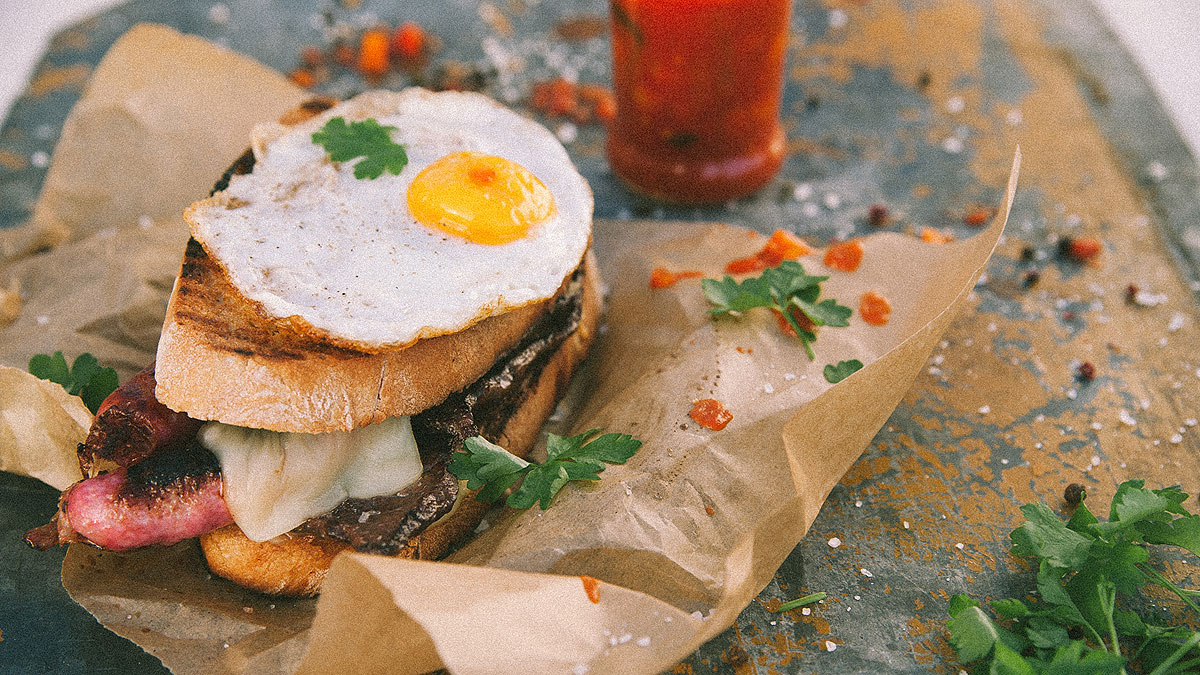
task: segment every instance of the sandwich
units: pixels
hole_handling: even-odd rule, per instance
[[[521,457],[530,451],[589,346],[599,321],[600,283],[590,249],[593,196],[552,133],[479,94],[413,90],[368,92],[341,103],[318,99],[255,131],[249,148],[218,181],[211,195],[184,211],[191,234],[170,299],[154,364],[119,387],[101,406],[78,456],[85,478],[63,492],[55,520],[26,534],[37,549],[76,541],[119,552],[197,538],[212,572],[249,588],[280,595],[315,595],[334,556],[348,550],[421,559],[438,559],[476,528],[487,509],[449,469],[451,455],[477,434]]]

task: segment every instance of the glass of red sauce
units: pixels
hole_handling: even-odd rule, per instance
[[[611,0],[614,90],[618,112],[609,129],[607,152],[613,171],[634,190],[664,201],[691,204],[716,203],[750,194],[768,182],[784,162],[785,136],[780,119],[780,103],[792,0]]]

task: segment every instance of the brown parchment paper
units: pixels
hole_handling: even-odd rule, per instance
[[[712,321],[695,278],[656,292],[647,286],[652,268],[696,269],[717,277],[727,261],[759,250],[763,236],[720,224],[597,222],[594,237],[602,272],[611,286],[606,323],[583,370],[573,382],[557,426],[564,430],[603,427],[635,434],[645,446],[627,465],[610,467],[597,484],[570,484],[547,512],[498,510],[482,534],[445,562],[415,562],[355,554],[338,557],[319,600],[278,600],[249,593],[207,573],[194,542],[122,556],[73,545],[64,562],[63,583],[71,595],[110,629],[134,641],[178,673],[419,672],[442,666],[455,673],[528,672],[650,673],[667,668],[726,627],[767,582],[815,518],[825,497],[891,413],[949,322],[960,310],[1003,230],[1016,182],[1017,156],[1004,205],[992,225],[969,240],[936,247],[893,233],[869,237],[863,266],[855,273],[832,272],[824,293],[856,309],[861,292],[875,289],[892,301],[892,320],[884,327],[867,327],[855,314],[848,329],[821,329],[812,363],[797,342],[782,335],[769,312]],[[38,351],[91,352],[129,374],[148,363],[186,235],[176,218],[131,226],[124,212],[95,221],[95,233],[0,271],[22,282],[27,295],[17,322],[4,330],[0,362],[20,369]],[[104,60],[85,96],[108,99],[114,109],[65,129],[60,145],[121,131],[131,110],[179,107],[178,87],[214,66],[210,52],[229,52],[152,27],[137,27]],[[168,153],[183,156],[226,132],[220,117],[180,130],[168,114],[142,120],[161,145],[127,161],[131,171],[146,171]],[[111,203],[152,191],[70,165],[86,158],[55,152],[63,193],[96,194]],[[248,97],[268,106],[271,89],[254,85],[279,76],[241,57],[221,63],[221,81],[236,79]],[[694,399],[711,397],[725,402],[735,419],[720,433],[699,428],[686,415]],[[163,49],[177,62],[153,87],[131,88],[121,78],[140,78],[137,62],[161,60]],[[198,198],[246,143],[244,134],[215,170],[181,166]],[[858,357],[865,368],[834,387],[820,375],[824,364]],[[60,415],[52,405],[31,397],[3,405]],[[28,470],[7,457],[20,454],[0,435],[0,466]],[[579,574],[600,578],[599,603],[589,601]],[[819,252],[801,259],[810,273],[826,273]],[[72,277],[65,268],[87,259],[90,279]],[[144,204],[139,212],[171,214],[171,206]],[[74,458],[73,440],[59,450]]]

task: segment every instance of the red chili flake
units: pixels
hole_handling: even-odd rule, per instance
[[[744,348],[739,346],[735,348],[738,353],[749,354],[753,354],[753,348]]]
[[[343,66],[349,68],[354,66],[356,59],[356,55],[354,49],[347,44],[341,43],[334,48],[332,55],[334,61]]]
[[[847,272],[854,272],[859,268],[864,254],[863,246],[857,239],[835,244],[828,249],[824,258],[824,265],[829,268]]]
[[[704,276],[702,272],[694,270],[690,270],[674,273],[664,268],[659,267],[652,270],[649,284],[651,289],[661,289],[670,287],[682,279],[699,277]]]
[[[778,229],[772,235],[760,251],[749,257],[737,259],[727,264],[725,270],[728,274],[740,274],[760,271],[769,267],[775,267],[779,265],[785,260],[792,260],[812,252],[812,248],[800,238],[786,230]]]
[[[891,307],[890,302],[883,296],[873,291],[868,291],[861,296],[859,308],[859,313],[865,322],[874,326],[882,326],[887,324],[890,319]]]
[[[941,231],[935,228],[924,226],[921,231],[920,237],[923,242],[935,244],[945,244],[954,241],[953,235]]]
[[[315,84],[315,76],[310,70],[299,68],[292,71],[289,75],[289,79],[299,86],[306,89],[312,88]]]
[[[1125,299],[1127,303],[1134,303],[1140,290],[1136,284],[1130,283],[1125,290]]]
[[[1063,313],[1063,319],[1066,321],[1074,321],[1076,318],[1076,313],[1072,311],[1068,311]]]
[[[702,399],[694,402],[688,416],[704,427],[716,431],[723,430],[733,417],[732,413],[725,408],[723,404],[714,399]]]
[[[1103,250],[1100,241],[1092,237],[1083,237],[1077,238],[1065,237],[1059,241],[1058,249],[1060,254],[1076,262],[1090,262]]]
[[[404,23],[397,27],[391,37],[391,53],[402,63],[409,65],[415,65],[424,60],[429,43],[427,34],[419,24],[410,21]]]
[[[815,331],[816,326],[810,318],[794,306],[790,308],[791,317],[795,320],[802,330],[809,332]],[[771,309],[777,319],[780,328],[783,333],[789,337],[796,337],[795,331],[790,323],[779,310]]]
[[[362,35],[357,63],[358,70],[365,75],[372,76],[379,76],[387,72],[390,66],[389,57],[389,37],[387,31],[380,29],[366,30]]]
[[[890,216],[889,210],[884,204],[873,204],[869,210],[867,219],[869,224],[874,227],[881,227],[885,225],[889,222]]]
[[[533,88],[531,102],[533,107],[549,117],[567,116],[574,112],[578,104],[576,88],[573,84],[562,78],[557,78],[547,81],[536,83]]]
[[[592,603],[597,604],[600,602],[599,591],[599,580],[590,576],[582,575],[580,577],[583,587],[588,598]]]
[[[616,115],[616,104],[614,95],[608,88],[594,84],[579,85],[577,91],[580,101],[587,105],[592,117],[602,122],[610,122]]]
[[[707,515],[711,516],[715,514],[715,510],[710,506],[706,505],[705,507],[705,511]]]
[[[301,61],[306,67],[313,68],[321,65],[324,61],[324,53],[317,47],[313,45],[306,45],[301,49],[300,54]]]
[[[975,227],[981,226],[985,224],[991,219],[994,214],[994,209],[986,207],[978,206],[971,210],[964,216],[963,221],[967,225]]]
[[[1077,375],[1080,380],[1084,382],[1089,382],[1094,379],[1096,372],[1094,365],[1090,362],[1082,362],[1077,368]]]

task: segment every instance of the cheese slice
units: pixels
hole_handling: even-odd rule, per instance
[[[285,433],[240,427],[214,422],[205,425],[199,432],[200,442],[216,455],[221,465],[225,501],[236,523],[251,541],[265,541],[294,529],[309,518],[328,512],[347,498],[365,498],[396,493],[417,479],[423,471],[409,417],[393,418],[348,432],[338,431],[320,434]]]

